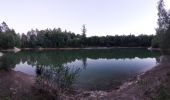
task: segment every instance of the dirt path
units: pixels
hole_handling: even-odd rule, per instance
[[[9,100],[12,99],[14,100],[18,98],[16,97],[22,97],[21,95],[28,93],[30,90],[31,84],[32,86],[34,82],[32,77],[30,77],[20,72],[11,71],[5,72],[7,71],[1,71],[0,74],[0,97],[2,100],[5,99]]]

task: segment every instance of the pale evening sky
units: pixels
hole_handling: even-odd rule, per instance
[[[115,34],[121,35],[125,34],[126,35],[131,33],[136,35],[143,34],[155,34],[155,29],[157,26],[157,4],[158,0],[0,0],[0,22],[5,21],[9,27],[15,29],[15,31],[21,33],[25,33],[30,30],[36,28],[40,29],[53,28],[57,28],[59,27],[64,30],[66,29],[73,32],[77,33],[81,33],[81,28],[84,23],[87,28],[87,36],[91,36],[96,35],[100,36],[111,35],[117,35]],[[170,0],[165,0],[165,4],[168,9],[170,8]]]

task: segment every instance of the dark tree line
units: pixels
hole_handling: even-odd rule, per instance
[[[21,47],[26,48],[34,48],[38,47],[49,48],[68,47],[99,47],[97,46],[104,47],[111,47],[115,46],[128,47],[147,47],[151,45],[151,42],[154,36],[152,35],[141,35],[137,36],[131,35],[124,36],[126,35],[118,36],[119,35],[113,36],[104,36],[100,37],[98,36],[86,37],[85,32],[85,26],[82,30],[82,35],[78,34],[77,35],[71,32],[63,31],[62,32],[60,28],[56,29],[52,29],[54,30],[48,29],[39,31],[37,30],[33,30],[28,32],[27,35],[23,34],[22,33],[21,40]]]
[[[16,47],[20,46],[20,41],[21,43],[20,39],[20,35],[15,33],[14,29],[10,29],[6,23],[4,21],[0,26],[0,49],[4,49],[13,48],[14,46],[18,46]]]
[[[169,11],[164,8],[164,0],[160,0],[158,3],[158,22],[157,20],[158,28],[156,30],[156,35],[152,42],[152,47],[160,47],[163,51],[166,50],[170,49],[170,9]]]
[[[151,45],[151,42],[154,36],[152,35],[141,35],[137,36],[131,35],[123,35],[119,36],[118,35],[114,36],[102,36],[104,37],[93,36],[86,39],[87,40],[86,43],[87,46],[100,46],[115,47],[147,47]]]
[[[86,29],[85,25],[83,25],[82,30],[82,34],[76,34],[72,32],[68,31],[62,31],[60,28],[56,29],[57,28],[52,29],[38,30],[39,29],[28,31],[27,34],[16,34],[14,30],[9,28],[7,24],[4,21],[0,26],[0,48],[2,49],[6,49],[15,47],[28,48],[37,48],[41,47],[46,48],[57,48],[76,47],[120,47],[147,47],[151,45],[151,42],[154,37],[153,35],[141,35],[137,36],[131,35],[125,35],[117,36],[119,35],[111,36],[96,36],[86,37],[86,33],[87,29]]]

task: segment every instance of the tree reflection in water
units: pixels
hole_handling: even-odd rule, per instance
[[[2,55],[4,56],[0,57],[0,70],[3,70],[8,71],[13,68],[14,68],[17,63],[15,59],[13,59],[14,54],[10,53],[11,54]]]
[[[29,74],[37,76],[36,77],[36,85],[35,87],[41,90],[45,90],[56,94],[65,92],[75,89],[80,89],[80,86],[82,89],[91,90],[98,90],[96,89],[102,90],[107,89],[114,85],[115,86],[119,85],[122,80],[127,79],[125,78],[132,73],[130,72],[136,72],[140,70],[140,65],[138,69],[137,69],[130,67],[130,68],[127,66],[132,66],[131,64],[121,68],[122,65],[111,65],[115,63],[110,61],[127,60],[132,60],[136,58],[142,59],[149,58],[157,58],[161,55],[160,54],[159,52],[152,52],[148,51],[145,49],[108,49],[104,50],[102,49],[100,50],[73,50],[67,51],[69,50],[47,51],[24,51],[16,53],[8,53],[4,54],[4,56],[0,58],[0,68],[13,69],[16,65],[20,65],[23,69],[31,66],[34,72],[35,72],[36,69],[36,74],[31,72],[32,71],[27,70]],[[110,62],[108,65],[98,65],[102,63],[99,63],[96,61],[100,59]],[[94,64],[93,66],[93,62],[88,59],[95,60]],[[160,62],[160,59],[156,59],[157,62]],[[112,67],[105,68],[108,66],[114,66]],[[87,81],[90,77],[91,81]],[[131,73],[127,75],[126,72]],[[122,75],[121,73],[126,73]],[[71,67],[74,66],[76,67]]]

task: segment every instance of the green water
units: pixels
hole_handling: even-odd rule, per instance
[[[152,52],[145,49],[130,49],[126,48],[124,49],[109,49],[87,50],[69,50],[47,51],[24,51],[16,53],[5,53],[0,59],[0,67],[1,69],[18,71],[34,76],[36,80],[40,87],[44,85],[44,82],[47,82],[51,88],[56,89],[60,88],[62,91],[71,90],[79,90],[77,91],[86,90],[110,90],[116,88],[126,81],[135,77],[135,76],[152,68],[159,63],[158,59],[161,53],[157,52]]]

